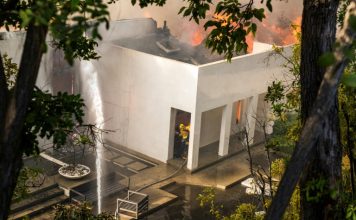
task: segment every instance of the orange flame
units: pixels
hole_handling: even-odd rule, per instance
[[[253,34],[251,33],[249,33],[246,37],[246,42],[248,46],[247,49],[247,53],[251,53],[253,52],[254,38]]]
[[[191,45],[196,46],[202,43],[203,39],[204,39],[204,35],[200,29],[198,29],[193,33],[191,41]]]

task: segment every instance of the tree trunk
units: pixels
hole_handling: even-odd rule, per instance
[[[47,32],[47,27],[37,26],[30,25],[27,31],[25,43],[15,87],[8,97],[0,96],[0,102],[1,104],[5,103],[5,107],[0,108],[0,170],[0,220],[5,220],[8,216],[12,197],[20,170],[22,166],[22,155],[24,151],[24,145],[21,145],[21,139],[22,131],[27,111],[27,107],[32,96],[32,92],[35,84],[39,69],[43,52],[45,51],[45,40]],[[4,67],[0,67],[0,81],[3,79],[3,73],[1,70]],[[1,87],[4,84],[2,80]]]
[[[311,160],[304,171],[300,181],[301,191],[301,219],[341,219],[340,212],[334,209],[340,203],[341,167],[342,150],[340,140],[337,94],[333,99],[330,110],[322,125],[323,131],[312,151]],[[302,28],[301,63],[300,73],[301,87],[301,115],[303,125],[309,115],[317,97],[319,88],[326,70],[319,65],[319,59],[324,53],[332,51],[332,47],[334,46],[336,29],[336,16],[338,4],[338,0],[322,0],[316,1],[304,0]],[[312,184],[321,183],[326,181],[322,188],[311,191],[307,188]],[[331,193],[335,193],[336,197],[332,197]]]
[[[266,220],[273,220],[282,219],[284,212],[288,205],[290,199],[296,186],[307,166],[314,157],[325,159],[325,157],[317,155],[320,150],[314,150],[320,145],[320,141],[325,137],[325,120],[329,122],[328,118],[331,110],[334,106],[337,93],[338,85],[344,70],[350,61],[350,57],[346,55],[345,51],[351,51],[356,37],[356,30],[350,26],[351,21],[350,16],[356,16],[356,0],[352,0],[345,16],[344,25],[338,36],[338,45],[335,49],[334,53],[335,61],[327,70],[319,89],[318,94],[308,117],[305,121],[300,136],[293,153],[287,165],[286,170],[280,182],[276,193],[266,215]],[[338,211],[343,208],[340,204],[338,199],[340,195],[331,196],[329,190],[327,196],[324,195],[322,199],[331,199],[329,204],[321,200],[317,200],[321,204],[313,207],[322,207],[328,209],[307,210],[308,214],[312,213],[313,216],[317,216],[313,219],[343,219],[342,214]],[[322,167],[317,169],[324,171],[327,165],[319,165]],[[330,189],[333,185],[326,184],[325,188]],[[314,218],[310,216],[302,215],[302,218]],[[330,177],[332,184],[335,179]],[[330,211],[332,207],[333,209],[334,213]],[[336,167],[335,170],[341,170]],[[314,214],[318,212],[322,214]]]

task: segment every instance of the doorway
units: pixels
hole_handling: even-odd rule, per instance
[[[174,159],[178,159],[182,158],[184,159],[187,157],[189,141],[189,133],[190,127],[191,113],[181,110],[172,108],[172,117],[173,117],[171,121],[171,132],[173,133],[171,136],[171,143],[173,150],[171,158]]]

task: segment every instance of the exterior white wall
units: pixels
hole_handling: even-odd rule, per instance
[[[6,53],[10,57],[12,58],[15,63],[19,64],[19,62],[21,58],[23,48],[25,37],[25,32],[0,32],[0,51],[2,55]]]
[[[19,64],[21,59],[24,43],[26,35],[25,32],[0,32],[0,49],[1,55],[7,54],[11,59],[12,57],[12,62]],[[38,75],[36,84],[40,89],[52,91],[52,86],[51,75],[53,71],[52,67],[53,65],[53,54],[54,50],[48,46],[47,52],[43,55]]]
[[[223,107],[219,107],[205,112],[204,111],[202,115],[201,136],[200,143],[200,147],[203,147],[207,145],[215,142],[219,140],[221,127],[222,117]]]
[[[196,66],[140,52],[114,45],[110,43],[103,43],[99,48],[99,52],[102,56],[100,60],[92,62],[98,74],[98,82],[103,103],[104,121],[105,119],[104,128],[117,131],[104,137],[108,140],[162,161],[167,161],[169,153],[168,151],[170,126],[171,108],[174,108],[189,112],[195,112],[198,69]],[[87,118],[92,121],[95,118],[92,104],[89,100],[87,104],[88,109]],[[86,100],[90,99],[87,95],[88,86],[84,81],[81,86],[82,94]]]
[[[236,130],[245,124],[247,115],[246,110],[249,104],[246,100],[248,98],[267,92],[267,87],[271,84],[273,80],[282,79],[283,75],[283,69],[281,66],[285,61],[281,58],[271,57],[268,61],[267,58],[271,51],[269,47],[265,45],[257,43],[254,47],[254,53],[236,57],[229,64],[225,61],[220,61],[199,66],[198,88],[197,99],[197,111],[203,112],[202,117],[202,122],[200,142],[200,147],[213,143],[219,140],[220,136],[222,112],[222,106],[228,104],[232,104],[239,100],[245,100],[243,104],[242,111],[241,120],[237,127],[235,124],[235,114],[236,108],[233,108],[233,116],[231,119],[232,129]],[[263,97],[260,95],[258,103],[257,115],[260,116],[267,114]],[[285,48],[287,53],[290,51],[290,48]]]
[[[249,97],[266,92],[268,85],[270,85],[273,80],[282,78],[283,73],[283,69],[280,65],[284,62],[282,58],[278,59],[270,58],[268,64],[266,60],[271,51],[266,51],[258,54],[249,54],[237,57],[235,57],[229,64],[225,61],[221,61],[200,66],[199,67],[198,92],[197,97],[197,108],[203,111],[209,110],[223,105],[227,103],[231,103]]]
[[[157,23],[153,19],[141,18],[142,19],[139,18],[135,19],[126,19],[115,21],[111,21],[110,24],[110,28],[106,29],[105,25],[103,24],[100,25],[100,33],[103,37],[103,41],[109,41],[121,39],[126,38],[136,37],[142,35],[146,35],[152,33],[154,33],[157,29]]]

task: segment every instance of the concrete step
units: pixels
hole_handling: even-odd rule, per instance
[[[105,186],[101,186],[103,187],[101,193],[103,198],[104,197],[105,197],[118,192],[127,188],[124,186],[118,183],[114,183],[111,185]],[[91,190],[89,191],[81,193],[84,194],[87,201],[93,202],[97,201],[97,193],[95,190]],[[81,201],[82,199],[79,195],[78,199],[76,196],[72,198],[76,201]]]
[[[110,195],[121,191],[127,188],[123,185],[118,182],[121,180],[115,173],[112,173],[103,177],[102,178],[102,192],[101,190],[102,197],[105,197]],[[79,192],[80,194],[84,195],[86,200],[92,202],[98,201],[97,200],[97,193],[96,189],[97,185],[96,180],[94,180],[74,188],[74,191]],[[84,198],[80,195],[71,198],[75,201],[82,201]],[[75,192],[73,193],[76,194]]]
[[[64,191],[56,186],[55,188],[51,187],[46,190],[41,190],[40,192],[36,191],[35,193],[31,193],[28,197],[18,202],[12,204],[11,207],[11,213],[15,213],[28,208],[32,206],[36,205],[43,202],[47,200],[58,196],[63,195]]]
[[[55,205],[69,201],[69,199],[67,196],[63,195],[60,195],[44,201],[33,206],[27,208],[18,212],[14,213],[9,216],[9,219],[13,220],[22,219],[26,217],[32,217],[49,209]]]

